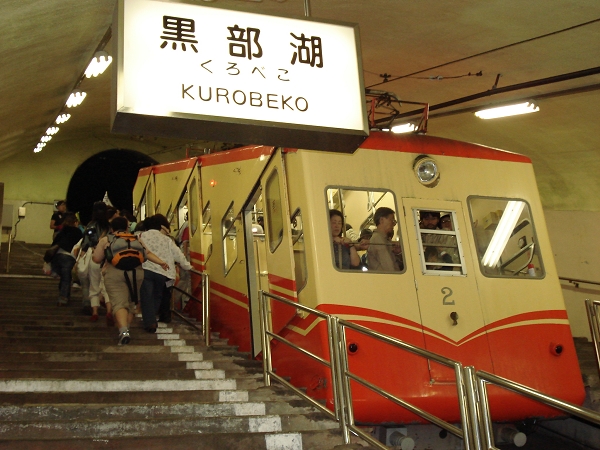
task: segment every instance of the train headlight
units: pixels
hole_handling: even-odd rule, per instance
[[[422,184],[427,187],[434,187],[438,183],[440,175],[437,164],[435,160],[425,155],[420,155],[415,161],[413,166],[415,175]]]

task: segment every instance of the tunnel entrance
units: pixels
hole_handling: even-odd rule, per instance
[[[67,203],[69,211],[78,212],[82,223],[87,224],[91,219],[92,207],[94,202],[103,200],[105,193],[108,192],[108,197],[116,209],[126,209],[131,212],[133,200],[131,195],[135,184],[139,169],[159,163],[156,160],[142,153],[136,151],[119,149],[111,149],[99,153],[87,159],[77,168],[70,181],[67,193]]]

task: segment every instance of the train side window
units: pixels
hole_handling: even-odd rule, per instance
[[[202,218],[202,248],[204,253],[205,263],[209,260],[212,254],[212,228],[211,219],[212,221],[210,201],[208,201],[203,211]],[[191,220],[191,210],[190,212],[190,222]]]
[[[280,188],[279,175],[277,170],[274,170],[266,181],[265,188],[265,198],[266,202],[265,207],[265,214],[267,225],[267,233],[269,241],[269,247],[272,254],[277,248],[283,240],[283,214],[281,197],[280,192]]]
[[[237,229],[240,228],[241,218],[239,214],[236,218],[234,211],[234,204],[232,202],[222,220],[223,249],[224,255],[224,274],[227,275],[235,263],[238,256],[237,233]]]
[[[190,185],[189,192],[190,204],[189,213],[189,217],[190,236],[194,235],[198,227],[198,212],[200,211],[199,198],[198,188],[197,184],[196,179],[193,179]]]
[[[328,210],[334,215],[329,218],[329,233],[331,237],[332,261],[337,270],[403,273],[405,265],[399,231],[399,227],[393,219],[399,220],[395,199],[392,192],[383,190],[336,187],[328,187],[326,193]],[[375,213],[381,208],[380,212],[389,211],[384,220],[389,220],[388,229],[385,237],[381,232],[377,232],[377,227],[375,223]],[[343,225],[338,236],[338,221],[334,216],[339,217],[338,213],[330,211],[339,211],[343,218]],[[354,249],[358,255],[359,259],[358,264],[352,263]],[[345,243],[341,245],[336,243],[338,237],[342,237]],[[371,246],[371,239],[375,232],[375,244]],[[351,248],[347,246],[351,243]]]
[[[291,228],[293,249],[295,268],[295,277],[297,292],[299,292],[306,286],[307,280],[307,269],[305,249],[303,226],[301,211],[298,207],[291,217]]]
[[[536,234],[529,205],[525,201],[518,199],[475,197],[469,197],[468,201],[478,257],[482,274],[491,277],[508,277],[541,278],[545,276],[540,250],[537,244]]]
[[[466,274],[466,268],[461,244],[460,231],[457,223],[455,211],[448,211],[417,209],[412,209],[419,243],[422,272],[426,275],[447,276],[457,276]]]

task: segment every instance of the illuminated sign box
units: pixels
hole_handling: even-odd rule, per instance
[[[145,0],[119,0],[115,16],[114,56],[118,62],[113,69],[113,132],[199,140],[213,140],[244,144],[257,144],[352,152],[368,135],[358,31],[356,25],[260,15],[211,7]]]

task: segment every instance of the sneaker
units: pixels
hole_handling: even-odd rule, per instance
[[[114,326],[115,322],[114,323],[114,318],[112,314],[113,313],[108,313],[107,312],[106,317],[107,326],[110,327]]]
[[[79,283],[75,282],[72,284],[72,288],[76,289],[80,289],[81,287],[81,285]]]
[[[91,322],[95,322],[98,321],[99,318],[97,314],[92,314],[91,318],[90,319]]]
[[[129,331],[125,331],[125,332],[119,334],[119,340],[118,345],[125,345],[129,344],[130,340],[131,340],[130,336]]]
[[[58,304],[59,308],[61,306],[67,306],[68,304],[68,299],[65,297],[59,297],[57,306]]]

